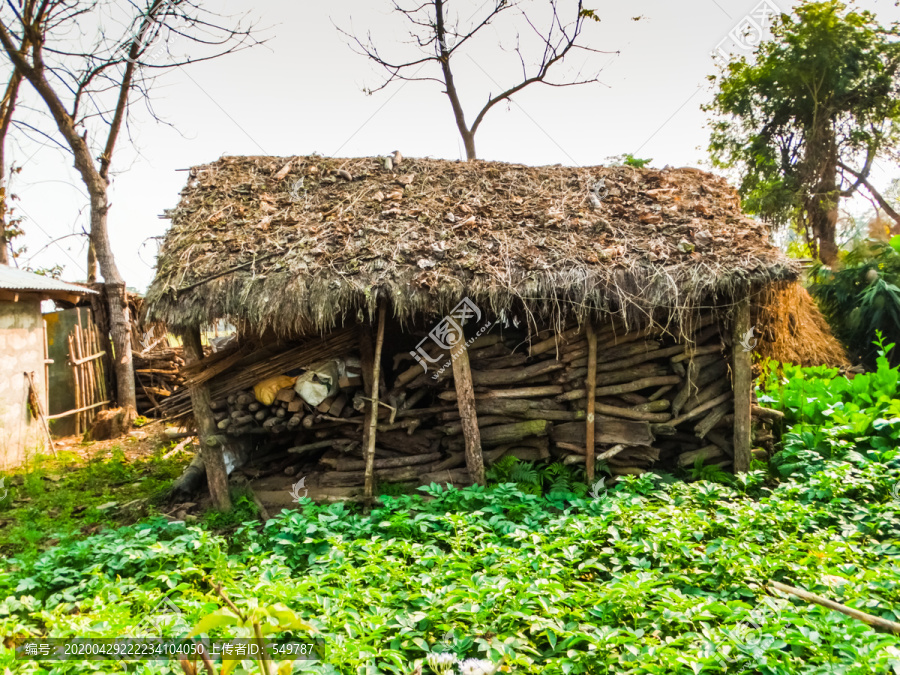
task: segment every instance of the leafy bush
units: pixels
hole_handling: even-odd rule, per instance
[[[788,428],[783,438],[783,449],[773,458],[773,465],[781,476],[788,476],[799,472],[808,475],[822,468],[827,460],[879,461],[892,459],[900,442],[900,374],[896,367],[891,367],[888,356],[895,345],[884,345],[882,337],[878,332],[875,348],[877,354],[875,372],[855,375],[852,379],[839,375],[837,370],[825,367],[802,368],[788,364],[769,364],[759,400],[767,405],[783,411]]]
[[[818,303],[835,334],[851,352],[869,366],[873,366],[878,351],[872,346],[878,330],[891,342],[900,342],[900,235],[891,240],[890,245],[875,241],[863,242],[844,257],[840,269],[834,270],[820,266],[814,268],[811,275],[812,283],[809,290]],[[893,364],[898,365],[900,354],[894,354]]]
[[[505,456],[493,464],[486,472],[486,479],[493,484],[511,483],[524,492],[535,495],[561,495],[573,494],[583,498],[589,489],[584,481],[585,475],[584,469],[570,467],[558,462],[544,462],[536,464],[518,459],[512,456]]]

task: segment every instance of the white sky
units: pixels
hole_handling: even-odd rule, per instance
[[[138,149],[131,150],[124,135],[113,165],[116,176],[111,191],[110,232],[119,267],[129,286],[144,290],[152,278],[156,246],[149,238],[164,234],[169,222],[158,216],[175,205],[187,174],[180,170],[231,154],[372,156],[400,149],[404,155],[460,159],[462,148],[446,97],[435,83],[396,84],[370,97],[361,88],[380,83],[381,74],[363,57],[353,53],[331,22],[380,35],[385,55],[392,55],[405,27],[388,0],[345,0],[331,3],[290,0],[222,0],[225,13],[250,12],[265,29],[266,44],[244,52],[167,73],[153,92],[154,109],[170,126],[153,123],[138,105],[131,130]],[[602,66],[601,85],[561,89],[535,85],[518,95],[511,106],[499,105],[488,115],[476,138],[480,159],[534,164],[593,165],[626,152],[653,159],[653,166],[704,165],[708,131],[701,105],[712,97],[706,77],[715,71],[711,53],[761,0],[633,0],[629,2],[594,1],[603,23],[588,26],[585,43],[595,49],[621,52],[617,55],[575,56],[571,66]],[[18,138],[9,149],[10,160],[24,168],[9,188],[17,195],[27,235],[16,242],[29,248],[19,263],[40,267],[63,264],[65,280],[85,279],[85,239],[73,236],[51,245],[51,240],[86,228],[87,199],[70,157],[54,147]],[[496,31],[456,58],[457,83],[466,100],[470,121],[488,95],[515,80],[517,65],[497,49],[497,40],[510,38],[516,29],[498,21]],[[858,7],[873,10],[884,25],[900,19],[894,0],[860,0]],[[881,163],[872,175],[882,188],[900,171]],[[465,19],[483,5],[485,0],[452,0]],[[786,10],[796,2],[766,0]]]

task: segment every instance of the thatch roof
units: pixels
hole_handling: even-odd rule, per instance
[[[379,299],[389,299],[393,314],[403,322],[446,313],[466,295],[486,311],[553,322],[594,312],[616,312],[630,321],[642,321],[651,314],[680,319],[704,305],[729,303],[735,294],[797,276],[795,266],[768,243],[767,227],[742,215],[737,194],[722,178],[694,169],[636,169],[629,167],[533,167],[500,163],[407,159],[389,172],[377,158],[337,159],[314,157],[227,157],[192,170],[178,207],[167,214],[173,221],[159,255],[157,275],[148,292],[150,316],[177,328],[225,318],[286,334],[324,332],[346,320],[372,313]],[[591,189],[600,196],[600,208],[592,208]]]

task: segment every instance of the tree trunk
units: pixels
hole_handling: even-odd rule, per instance
[[[836,189],[829,190],[826,185],[820,184],[816,195],[811,199],[808,209],[808,216],[811,229],[815,238],[820,261],[825,265],[832,266],[837,262],[839,250],[836,241],[837,220],[838,214]]]
[[[112,252],[108,234],[108,209],[106,181],[88,164],[82,174],[90,188],[89,192],[91,204],[91,231],[90,240],[95,252],[98,265],[103,278],[108,302],[110,335],[114,352],[112,361],[116,384],[117,403],[120,407],[136,409],[136,390],[132,360],[131,337],[131,324],[127,304],[125,283],[119,272]]]
[[[467,161],[476,160],[476,152],[474,138],[474,131],[470,130],[466,122],[464,113],[455,84],[450,64],[450,53],[446,46],[446,29],[444,11],[444,0],[433,0],[435,11],[435,30],[438,43],[441,47],[441,56],[440,60],[446,89],[445,92],[450,100],[456,124],[463,140],[466,149]]]
[[[471,161],[477,159],[476,148],[475,144],[474,133],[461,130],[460,129],[465,148],[467,161]]]
[[[205,383],[190,387],[193,414],[198,427],[201,455],[205,467],[211,498],[217,509],[221,511],[229,511],[231,507],[227,470],[224,459],[224,449],[221,443],[212,441],[217,433],[217,425],[211,405],[210,391]],[[185,332],[182,337],[188,364],[195,363],[203,359],[203,351],[199,329],[194,328]]]
[[[87,281],[89,284],[93,284],[97,282],[97,258],[93,243],[89,239],[87,265]]]
[[[840,193],[837,182],[838,164],[838,155],[833,131],[828,125],[811,139],[810,157],[808,170],[816,177],[809,196],[806,201],[807,220],[819,259],[824,265],[833,266],[837,261],[839,251],[836,241],[836,236]]]
[[[76,122],[46,78],[42,55],[42,40],[33,43],[33,64],[27,61],[24,54],[17,49],[8,30],[0,23],[0,42],[13,64],[29,82],[44,101],[59,130],[72,150],[75,166],[85,183],[90,199],[91,242],[94,246],[100,271],[104,278],[109,304],[110,331],[115,352],[113,363],[117,386],[118,404],[122,407],[136,409],[136,398],[130,339],[130,326],[125,299],[125,285],[116,265],[109,240],[107,224],[108,210],[108,170],[117,136],[123,122],[129,92],[134,71],[134,61],[128,63],[120,88],[119,98],[105,149],[100,158],[100,171],[94,163],[94,155],[87,143],[87,134],[79,135]],[[155,15],[147,15],[143,21],[141,36],[153,28]],[[135,58],[141,45],[136,40],[132,43],[131,54]],[[165,3],[154,4],[154,12],[159,12]],[[42,31],[44,26],[31,26]]]
[[[9,265],[10,261],[8,252],[10,242],[6,234],[8,222],[9,207],[8,179],[6,165],[6,142],[14,113],[22,77],[21,71],[15,68],[9,80],[2,103],[0,103],[0,264]],[[26,37],[22,45],[22,52],[26,54],[30,46]],[[34,7],[26,7],[25,11],[28,15]]]

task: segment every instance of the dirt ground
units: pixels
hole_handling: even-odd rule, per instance
[[[172,441],[165,433],[166,425],[163,421],[152,421],[142,427],[133,429],[123,437],[108,440],[85,443],[81,436],[76,435],[56,438],[54,442],[58,452],[66,452],[78,458],[85,464],[94,459],[100,459],[111,455],[114,448],[120,448],[129,462],[153,456],[159,447]]]

